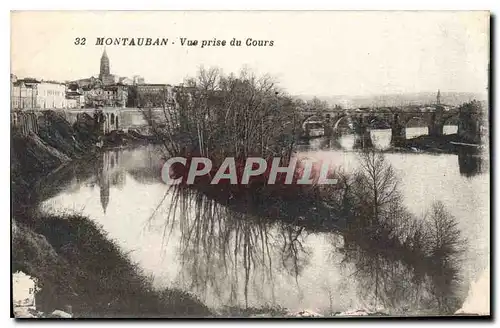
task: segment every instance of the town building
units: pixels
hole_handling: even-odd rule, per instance
[[[19,109],[36,108],[36,101],[37,93],[36,84],[38,81],[23,80],[19,80],[16,78],[11,79],[11,109]]]
[[[80,109],[85,107],[85,98],[83,90],[77,83],[69,83],[66,87],[67,108],[72,109]]]
[[[98,84],[93,85],[82,88],[83,92],[85,107],[89,108],[110,107],[119,107],[123,108],[126,107],[128,98],[128,86],[123,85],[119,84],[110,85],[106,85],[98,83]]]
[[[173,86],[166,84],[139,84],[134,86],[133,96],[136,99],[132,99],[132,105],[135,107],[161,107],[174,108],[176,107],[175,90]],[[129,97],[129,105],[131,99]]]
[[[41,81],[37,86],[37,104],[36,108],[47,109],[61,109],[67,107],[66,98],[66,88],[65,84],[57,82],[47,81]]]
[[[136,75],[131,78],[118,76],[111,73],[111,62],[104,48],[100,61],[99,76],[74,80],[65,84],[60,82],[39,80],[31,78],[18,79],[15,75],[11,74],[11,109],[74,109],[108,107],[166,107],[176,108],[175,88],[166,84],[146,84],[143,77]]]
[[[130,85],[134,84],[134,80],[127,77],[121,77],[110,73],[110,61],[105,49],[104,50],[100,60],[100,69],[99,78],[105,86],[110,85],[119,84],[126,85]],[[144,79],[141,80],[144,81]]]
[[[127,85],[133,85],[133,80],[127,77],[120,77],[118,80],[118,84]]]
[[[84,99],[79,103],[79,108],[85,107],[88,108],[111,107],[118,107],[122,108],[127,106],[130,86],[132,86],[137,79],[137,75],[133,79],[126,77],[122,77],[112,74],[110,60],[104,48],[100,61],[99,78],[93,77],[76,80],[69,84],[77,86],[71,88],[71,93],[68,89],[68,98],[81,97],[78,99]],[[74,90],[79,90],[80,94],[78,93]]]
[[[105,86],[103,90],[106,94],[106,106],[116,107],[120,107],[122,108],[126,107],[128,96],[128,86],[121,84],[114,84],[116,85]]]
[[[100,60],[100,69],[99,78],[102,82],[105,85],[109,85],[114,84],[118,82],[118,77],[112,74],[110,74],[110,61],[108,57],[105,48],[104,50]]]
[[[31,78],[19,79],[11,79],[11,109],[60,109],[67,108],[66,93],[66,86],[62,83],[51,81],[44,81]]]
[[[134,75],[132,81],[133,79],[133,83],[131,83],[135,85],[139,84],[143,84],[145,83],[145,79],[142,77],[138,75]]]

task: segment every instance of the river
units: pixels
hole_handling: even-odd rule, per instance
[[[362,266],[376,256],[369,254],[350,256],[343,247],[342,236],[335,233],[313,233],[297,227],[264,220],[191,199],[175,199],[174,195],[160,179],[159,149],[151,146],[129,150],[114,150],[105,152],[91,166],[88,162],[72,166],[70,174],[65,171],[65,182],[44,187],[48,198],[39,205],[46,212],[75,211],[96,221],[147,274],[152,276],[156,287],[176,287],[193,293],[209,306],[215,308],[228,305],[251,306],[279,305],[292,310],[308,309],[324,313],[377,307],[392,313],[411,312],[418,313],[425,306],[415,284],[405,284],[409,273],[399,269],[398,263],[385,263],[380,274],[373,271],[373,266]],[[460,268],[461,284],[457,287],[460,295],[465,295],[470,281],[476,278],[489,263],[489,170],[470,159],[450,154],[400,153],[386,153],[386,159],[396,169],[405,204],[415,216],[424,216],[434,201],[440,200],[457,220],[462,235],[468,240]],[[348,135],[340,139],[341,149],[321,149],[315,146],[315,141],[301,149],[301,155],[335,161],[348,171],[357,167],[357,153],[352,150],[353,136]],[[377,148],[387,149],[388,131],[371,131]]]

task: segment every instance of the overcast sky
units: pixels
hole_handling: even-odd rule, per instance
[[[164,37],[176,43],[163,47],[106,46],[111,65],[111,73],[121,76],[143,75],[147,82],[178,84],[186,77],[194,75],[200,65],[221,67],[226,73],[235,72],[245,65],[260,73],[269,73],[277,78],[281,87],[291,94],[327,96],[340,95],[371,95],[375,94],[447,91],[485,93],[487,86],[489,51],[489,15],[484,12],[221,12],[16,12],[12,14],[11,71],[20,77],[28,76],[46,79],[69,80],[99,75],[99,60],[104,47],[95,45],[96,37]],[[209,48],[181,47],[180,37],[199,40],[216,38],[222,40],[241,39],[274,40],[274,47],[215,47]],[[73,44],[75,37],[86,37],[86,46],[77,46]]]

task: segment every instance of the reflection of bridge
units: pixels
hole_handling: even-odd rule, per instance
[[[325,111],[320,113],[309,111],[304,111],[300,112],[303,122],[313,121],[316,122],[319,120],[323,122],[326,135],[334,135],[340,133],[341,129],[345,129],[348,122],[353,127],[354,132],[360,135],[366,142],[371,143],[369,129],[377,129],[382,128],[391,129],[391,143],[396,145],[405,139],[406,129],[410,124],[410,122],[417,122],[428,128],[428,135],[435,137],[439,137],[443,135],[443,129],[446,124],[454,124],[458,125],[458,134],[462,139],[477,143],[480,143],[480,125],[483,123],[481,119],[482,113],[477,112],[465,112],[457,107],[446,110],[444,106],[438,105],[435,105],[419,109],[387,108],[376,110],[362,109],[338,111]]]

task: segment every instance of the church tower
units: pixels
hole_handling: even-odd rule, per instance
[[[106,52],[106,50],[105,48],[101,57],[100,64],[100,72],[99,77],[102,81],[103,79],[103,78],[110,75],[110,66],[109,59]]]
[[[436,104],[439,105],[441,104],[441,94],[439,88],[438,90],[436,100]]]
[[[102,156],[102,165],[99,169],[100,172],[98,181],[100,189],[100,200],[104,215],[109,204],[110,192],[110,154],[106,152]]]

